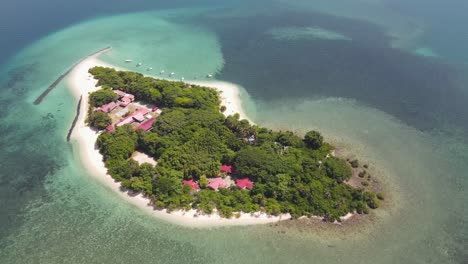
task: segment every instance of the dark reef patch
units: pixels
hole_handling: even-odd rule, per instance
[[[387,37],[381,28],[365,22],[316,13],[283,12],[275,15],[258,15],[249,17],[221,16],[206,15],[197,22],[216,31],[221,42],[223,55],[225,59],[225,68],[215,76],[220,79],[240,84],[245,87],[254,98],[270,101],[280,98],[302,98],[322,96],[343,97],[353,99],[391,114],[404,122],[421,130],[431,130],[447,123],[468,129],[468,110],[465,106],[468,95],[462,91],[462,78],[466,71],[433,59],[425,58],[390,47],[391,38]],[[313,27],[312,26],[338,32],[353,39],[352,41],[344,41],[317,39],[276,40],[266,33],[270,29],[278,27]]]

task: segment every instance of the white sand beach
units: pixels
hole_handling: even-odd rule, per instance
[[[275,222],[292,218],[289,214],[278,216],[270,216],[263,213],[247,214],[240,214],[240,217],[231,219],[221,218],[218,214],[206,215],[198,215],[195,210],[187,211],[179,211],[168,213],[164,210],[155,210],[151,205],[150,200],[140,195],[135,196],[121,190],[120,183],[115,181],[108,175],[101,155],[95,145],[96,140],[99,134],[85,124],[86,114],[88,107],[88,93],[97,90],[96,82],[88,72],[88,69],[97,66],[114,67],[98,60],[97,57],[101,54],[97,54],[88,58],[77,65],[67,78],[68,86],[77,100],[82,96],[82,100],[79,117],[75,127],[71,135],[71,139],[77,143],[79,156],[86,170],[100,182],[115,191],[126,201],[142,209],[146,212],[158,218],[178,224],[191,227],[205,227],[235,225],[242,225],[263,224]],[[245,114],[242,110],[239,96],[239,91],[234,84],[219,82],[207,82],[202,85],[218,86],[223,93],[223,104],[227,109],[225,114],[229,114],[239,112],[242,118],[246,118]],[[201,85],[203,83],[193,83]]]

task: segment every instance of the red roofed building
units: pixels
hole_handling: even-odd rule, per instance
[[[128,116],[116,123],[116,126],[122,126],[128,124],[132,124],[134,121],[133,116],[131,115],[129,116]]]
[[[135,98],[134,95],[123,92],[125,91],[118,90],[114,90],[113,92],[118,95],[119,99],[122,99],[126,97],[130,99],[132,101],[134,101]]]
[[[128,94],[120,90],[114,90],[113,92],[118,95],[120,101],[120,106],[125,107],[129,105],[129,104],[135,100],[135,96],[131,94]]]
[[[119,99],[125,96],[126,94],[126,93],[120,90],[114,90],[113,92],[119,96]]]
[[[135,130],[142,129],[142,130],[146,131],[150,130],[153,126],[153,123],[156,122],[156,118],[151,118],[147,120],[142,123],[136,127],[135,126]]]
[[[139,108],[141,109],[137,109],[133,114],[133,115],[137,115],[140,114],[144,116],[145,115],[149,113],[151,111],[147,108]]]
[[[152,109],[152,112],[156,112],[159,108],[156,106],[155,105]]]
[[[227,165],[223,165],[221,166],[220,167],[220,171],[223,172],[228,173],[226,174],[231,174],[233,170],[232,167],[232,166]]]
[[[245,178],[241,179],[237,179],[236,182],[237,187],[241,189],[247,189],[251,190],[253,187],[253,182],[248,178]]]
[[[182,184],[183,183],[185,185],[189,185],[192,189],[193,190],[198,190],[200,189],[198,184],[192,179],[190,180],[183,180]]]
[[[114,132],[115,131],[115,127],[112,125],[110,125],[106,127],[106,131],[110,133]]]
[[[225,184],[222,178],[220,177],[216,178],[208,179],[209,183],[208,186],[212,189],[216,191],[217,190],[220,188],[225,188]]]
[[[130,124],[134,122],[135,121],[134,116],[138,116],[141,115],[143,116],[150,112],[150,110],[146,108],[141,108],[139,109],[138,109],[133,113],[116,123],[116,126],[121,126],[126,124]]]
[[[129,105],[132,101],[129,97],[124,97],[121,99],[120,106],[125,107]]]
[[[100,111],[107,113],[109,113],[117,107],[117,104],[114,102],[110,102],[110,103],[103,105],[95,110]]]
[[[140,123],[144,121],[145,119],[145,117],[141,114],[137,114],[132,116],[134,120]]]

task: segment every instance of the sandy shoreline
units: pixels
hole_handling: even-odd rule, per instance
[[[67,84],[77,101],[82,95],[82,102],[80,108],[80,113],[75,127],[71,135],[71,140],[76,141],[79,149],[78,153],[81,161],[87,171],[104,185],[114,190],[126,201],[142,209],[146,212],[158,218],[178,224],[193,227],[204,227],[234,225],[242,225],[263,224],[275,222],[292,218],[289,214],[278,216],[269,216],[263,213],[247,214],[243,213],[239,218],[234,218],[230,219],[222,218],[217,214],[207,215],[197,215],[196,210],[184,211],[179,211],[168,213],[164,210],[155,210],[150,204],[150,200],[140,195],[135,196],[131,195],[127,192],[121,190],[120,184],[112,179],[107,173],[102,156],[96,148],[95,144],[98,134],[85,124],[88,107],[88,94],[93,91],[97,90],[96,81],[88,74],[88,69],[97,66],[111,67],[116,68],[97,59],[100,53],[83,60],[80,64],[76,66],[67,79]],[[225,114],[239,113],[242,118],[248,118],[242,110],[238,87],[233,84],[216,81],[206,81],[204,82],[187,82],[192,84],[205,85],[211,87],[216,86],[222,93],[222,105],[226,106]]]

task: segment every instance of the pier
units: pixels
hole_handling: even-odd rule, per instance
[[[106,52],[112,49],[110,46],[95,52],[83,58],[72,66],[71,68],[57,78],[41,95],[34,101],[34,105],[36,105],[40,104],[43,100],[65,77],[80,63],[84,60],[88,58],[97,54]]]
[[[80,109],[82,101],[82,96],[80,96],[80,98],[78,102],[77,108],[77,112],[75,117],[72,123],[72,125],[69,130],[67,136],[67,142],[71,141],[70,140],[70,138],[74,128],[75,127],[79,117],[80,113]]]

